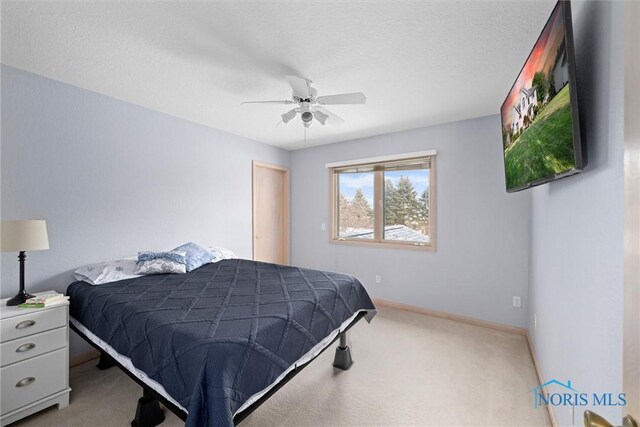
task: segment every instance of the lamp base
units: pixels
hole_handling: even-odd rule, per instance
[[[9,306],[15,306],[24,303],[28,299],[34,297],[34,296],[28,293],[23,289],[17,294],[17,295],[7,301],[6,305]]]

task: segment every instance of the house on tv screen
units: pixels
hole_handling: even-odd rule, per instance
[[[535,88],[522,88],[517,103],[513,106],[512,117],[512,132],[515,133],[527,127],[533,120],[535,116],[535,107],[538,101],[537,94]]]

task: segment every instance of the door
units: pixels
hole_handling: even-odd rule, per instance
[[[279,166],[253,161],[253,260],[282,264],[287,264],[289,260],[289,170]]]
[[[627,397],[628,404],[622,411],[640,421],[640,265],[638,261],[640,257],[640,123],[637,119],[640,115],[640,76],[638,72],[640,65],[640,49],[637,36],[640,29],[640,2],[625,2],[625,111],[624,183],[625,187],[625,217],[624,242],[625,264],[623,320],[623,390]]]

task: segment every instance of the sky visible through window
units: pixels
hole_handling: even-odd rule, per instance
[[[363,173],[346,173],[340,174],[339,185],[340,183],[340,193],[344,195],[348,200],[352,200],[357,190],[361,189],[370,206],[373,206],[374,200],[374,172],[365,172]],[[414,187],[415,191],[419,196],[428,187],[429,177],[429,170],[422,169],[422,170],[393,171],[389,172],[385,172],[385,178],[391,179],[396,186],[401,176],[405,176],[409,178]]]

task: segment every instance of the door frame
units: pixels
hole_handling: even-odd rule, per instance
[[[624,137],[624,274],[623,339],[623,390],[627,397],[627,406],[623,408],[623,415],[630,415],[640,421],[640,267],[638,260],[640,256],[640,226],[640,124],[638,120],[640,113],[640,77],[637,71],[640,67],[640,52],[637,35],[640,30],[640,3],[633,1],[624,3],[626,20],[625,25],[625,71],[624,85],[625,91],[624,112],[625,116]]]
[[[255,261],[255,253],[256,249],[255,240],[257,211],[256,194],[257,179],[256,172],[256,168],[264,168],[284,172],[285,181],[283,199],[284,197],[284,212],[283,219],[284,223],[282,235],[281,237],[284,243],[284,263],[289,265],[290,249],[290,186],[289,169],[285,167],[277,165],[254,160],[252,163],[252,257]]]

